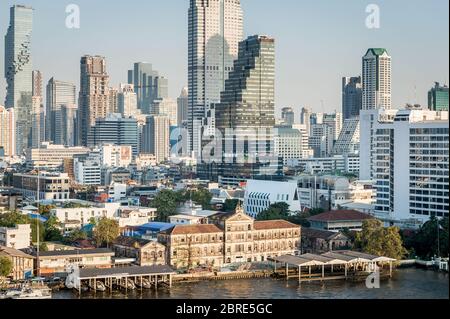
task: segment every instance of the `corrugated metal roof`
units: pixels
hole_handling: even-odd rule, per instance
[[[143,276],[147,275],[164,274],[174,274],[175,272],[172,268],[166,265],[152,265],[154,266],[137,267],[137,266],[115,268],[101,269],[94,268],[90,269],[88,268],[80,269],[79,279],[98,278],[121,277]]]

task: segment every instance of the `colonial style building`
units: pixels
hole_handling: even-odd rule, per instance
[[[33,276],[33,263],[34,257],[23,252],[19,250],[3,246],[0,246],[0,257],[5,257],[11,260],[13,265],[12,271],[8,277],[14,280],[21,280],[29,278]]]
[[[165,256],[166,258],[165,246],[157,242],[148,240],[128,237],[120,237],[116,239],[113,245],[113,249],[115,252],[116,257],[134,258],[137,265],[141,266],[162,265],[166,264]]]
[[[265,221],[256,221],[245,213],[242,208],[238,207],[235,213],[220,213],[209,217],[210,224],[202,225],[176,226],[160,233],[158,237],[159,241],[167,246],[167,259],[169,264],[175,267],[213,266],[219,267],[225,264],[249,262],[257,262],[266,261],[272,257],[288,254],[297,254],[300,247],[300,237],[301,227],[283,220]]]

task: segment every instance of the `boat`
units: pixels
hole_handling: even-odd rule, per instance
[[[96,280],[95,283],[89,285],[89,288],[92,290],[103,292],[107,291],[106,290],[106,287],[104,283]]]
[[[151,284],[150,280],[146,279],[147,278],[142,278],[142,281],[141,279],[137,279],[135,282],[135,285],[140,288],[151,289]]]
[[[30,287],[24,286],[20,288],[11,289],[7,290],[3,295],[1,295],[0,299],[51,299],[52,297],[52,292],[50,288],[44,286],[38,287]]]
[[[130,279],[126,279],[126,280],[121,282],[118,284],[120,288],[131,290],[137,289],[136,288],[136,286],[134,282]]]

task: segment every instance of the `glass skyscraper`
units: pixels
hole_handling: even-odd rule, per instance
[[[447,85],[442,86],[437,82],[436,82],[434,87],[429,91],[428,96],[428,106],[430,110],[437,111],[448,111],[449,109],[449,89]]]
[[[33,8],[26,6],[16,5],[10,8],[10,24],[5,39],[5,77],[7,85],[7,91],[5,104],[6,108],[15,108],[16,120],[16,146],[18,154],[22,154],[25,149],[30,146],[32,130],[32,67],[31,44],[33,17]]]
[[[344,77],[342,81],[342,111],[344,120],[350,119],[359,116],[362,106],[362,84],[361,77]]]

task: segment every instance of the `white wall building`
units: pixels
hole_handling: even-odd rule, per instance
[[[168,117],[169,119],[169,125],[172,126],[177,126],[178,124],[178,108],[177,101],[174,100],[170,98],[166,98],[162,99],[158,99],[154,101],[153,102],[151,110],[151,114],[154,115],[164,115]]]
[[[300,131],[296,129],[289,127],[276,127],[275,129],[274,136],[275,154],[283,158],[284,165],[286,165],[288,160],[290,159],[303,158],[302,147],[302,135]]]
[[[0,146],[3,150],[4,155],[7,157],[13,157],[16,153],[16,138],[15,134],[16,130],[15,113],[13,108],[6,109],[4,106],[0,105]]]
[[[112,167],[127,167],[131,164],[133,156],[132,151],[132,146],[124,146],[126,145],[121,146],[110,144],[104,144],[100,149],[101,162],[103,166]]]
[[[88,157],[84,158],[74,158],[74,174],[75,180],[78,184],[83,185],[93,186],[97,185],[101,185],[102,167],[101,162],[100,153],[91,153]]]
[[[133,117],[139,115],[142,111],[138,109],[137,100],[137,95],[134,91],[134,86],[131,84],[120,84],[117,96],[118,110],[119,114],[120,113],[125,117]]]
[[[270,205],[281,202],[284,202],[288,204],[291,212],[297,212],[301,211],[300,203],[297,188],[297,184],[294,182],[280,182],[256,180],[249,180],[248,179],[244,197],[244,208],[247,214],[255,218],[260,213],[270,207]]]
[[[0,246],[3,246],[15,249],[20,249],[29,248],[31,241],[31,233],[32,235],[31,227],[28,223],[23,225],[16,225],[16,227],[9,228],[7,227],[0,227]]]
[[[333,150],[333,154],[336,155],[355,154],[359,152],[360,140],[360,123],[359,118],[352,118],[344,121],[343,127],[339,136],[334,146]]]
[[[43,167],[51,169],[52,168],[57,168],[63,165],[65,159],[72,159],[75,155],[79,155],[88,154],[90,150],[84,147],[66,147],[63,145],[55,145],[48,142],[43,142],[39,148],[28,149],[26,152],[26,160],[29,167],[37,168],[41,168]]]
[[[371,140],[371,147],[365,148],[361,155],[361,160],[372,161],[369,174],[366,166],[362,176],[370,175],[376,183],[377,197],[375,208],[375,214],[385,220],[399,221],[416,220],[423,222],[427,221],[431,216],[443,217],[448,216],[449,206],[448,202],[449,198],[449,129],[448,112],[437,112],[425,110],[417,110],[406,109],[396,111],[395,116],[387,121],[376,121],[371,119],[378,119],[384,114],[384,110],[362,111],[361,120],[365,127],[373,126],[370,132],[361,132],[365,142]]]

